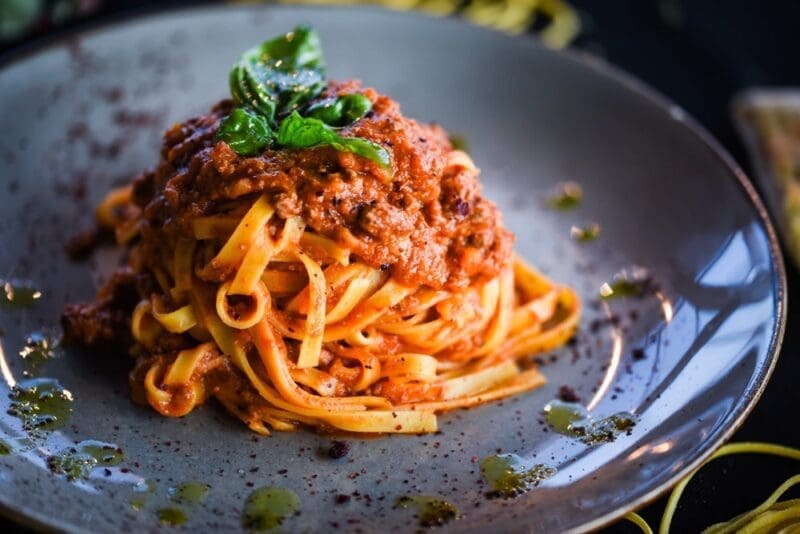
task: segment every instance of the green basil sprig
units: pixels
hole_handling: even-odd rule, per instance
[[[242,108],[236,108],[226,118],[221,121],[217,134],[217,138],[224,141],[235,151],[240,155],[249,156],[258,153],[270,144],[275,136],[266,119],[262,116]]]
[[[316,32],[311,28],[300,26],[291,32],[266,42],[245,52],[230,72],[230,88],[234,100],[238,106],[249,106],[263,115],[275,126],[276,116],[285,115],[307,103],[321,93],[325,85],[325,68],[320,41]]]
[[[389,152],[381,146],[366,139],[340,136],[334,128],[349,125],[366,115],[372,108],[372,102],[363,94],[351,94],[325,100],[308,106],[309,102],[320,95],[325,85],[325,66],[319,38],[313,29],[301,26],[287,34],[268,41],[244,53],[230,73],[230,90],[237,108],[221,121],[216,138],[224,141],[240,155],[247,156],[256,154],[273,144],[290,148],[311,148],[317,146],[331,146],[337,150],[351,152],[378,164],[386,170],[391,171],[391,160]]]
[[[337,98],[330,98],[311,105],[306,112],[306,116],[315,118],[320,120],[331,126],[340,127],[348,125],[358,120],[368,113],[372,107],[371,101],[363,94],[356,93],[341,96]]]
[[[281,146],[293,148],[308,148],[316,146],[331,146],[337,150],[351,152],[377,163],[385,169],[389,169],[391,165],[389,152],[381,146],[365,139],[356,137],[342,137],[330,126],[318,119],[311,117],[302,117],[296,112],[294,112],[282,121],[278,132],[277,143]]]

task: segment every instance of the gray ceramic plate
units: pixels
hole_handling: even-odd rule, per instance
[[[180,505],[188,516],[187,529],[240,529],[243,504],[253,487],[279,486],[295,490],[302,502],[302,513],[283,523],[287,531],[323,530],[335,523],[345,530],[415,529],[412,511],[392,508],[398,495],[441,494],[461,509],[463,518],[446,526],[452,531],[586,529],[602,525],[664,491],[732,434],[755,403],[773,367],[784,326],[785,284],[781,255],[759,199],[732,160],[678,108],[600,62],[553,52],[526,38],[511,38],[458,22],[376,10],[279,7],[198,8],[151,16],[83,34],[8,63],[1,72],[0,84],[0,276],[32,279],[44,294],[30,309],[0,309],[5,378],[22,377],[20,350],[31,331],[55,328],[63,303],[91,297],[110,251],[87,263],[68,263],[62,251],[65,239],[91,222],[93,206],[109,188],[156,161],[160,132],[170,123],[201,112],[226,93],[227,69],[242,50],[301,22],[311,22],[322,35],[332,78],[357,77],[400,100],[407,115],[437,122],[467,137],[489,196],[497,201],[518,238],[517,250],[556,279],[576,286],[588,305],[577,344],[543,358],[549,385],[511,400],[441,417],[441,435],[348,439],[352,449],[346,459],[332,460],[321,454],[333,438],[308,431],[259,438],[213,405],[182,419],[164,419],[129,402],[125,375],[129,364],[124,355],[61,350],[37,372],[60,380],[75,396],[71,425],[31,441],[25,439],[18,419],[7,415],[7,384],[2,384],[0,428],[14,451],[0,458],[0,502],[7,512],[34,524],[79,531],[159,530],[158,510],[171,505],[168,487],[194,480],[211,486],[204,503]],[[640,419],[631,434],[594,448],[546,429],[540,412],[561,386],[571,386],[598,417],[629,410]],[[539,487],[513,500],[487,500],[476,460],[499,451],[521,455],[524,462],[554,465],[559,472]],[[121,465],[92,471],[88,479],[72,482],[49,472],[45,457],[85,438],[120,444],[126,457]],[[643,298],[597,302],[599,287],[621,269],[646,268],[660,291]],[[574,211],[545,210],[541,199],[557,182],[573,180],[584,186],[584,203]],[[603,230],[596,242],[581,244],[570,239],[571,225],[597,221]],[[353,495],[349,503],[335,504],[337,494]],[[139,497],[145,504],[138,512],[129,503]]]

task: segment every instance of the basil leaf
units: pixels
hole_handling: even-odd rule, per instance
[[[239,154],[245,156],[257,154],[272,141],[274,134],[266,119],[259,115],[242,108],[236,108],[225,118],[221,122],[217,132],[217,139],[224,141]]]
[[[368,113],[372,107],[371,101],[362,94],[356,93],[327,99],[311,105],[304,115],[316,118],[332,126],[340,127],[348,125],[358,120]]]
[[[319,94],[325,86],[325,67],[319,37],[313,29],[301,26],[289,33],[266,42],[244,53],[231,71],[229,81],[232,96],[237,105],[250,107],[266,117],[274,126],[277,116],[285,115],[304,105]]]
[[[294,148],[309,148],[317,146],[331,146],[337,150],[351,152],[379,164],[385,169],[389,169],[391,165],[389,152],[381,146],[365,139],[354,137],[342,137],[334,129],[317,118],[309,117],[301,117],[297,112],[293,113],[282,121],[278,132],[277,143],[282,146]]]

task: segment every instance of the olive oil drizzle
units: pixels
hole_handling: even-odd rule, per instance
[[[508,498],[516,497],[529,491],[545,480],[553,476],[558,470],[554,467],[539,463],[528,466],[524,460],[515,454],[499,454],[486,457],[482,460],[480,466],[483,477],[491,489],[486,495],[491,498],[497,497]]]
[[[156,514],[159,520],[163,525],[170,526],[179,526],[185,524],[188,520],[188,516],[182,509],[175,507],[166,507],[157,510]]]
[[[575,438],[589,445],[595,445],[614,441],[621,433],[630,432],[636,423],[636,416],[628,412],[621,412],[599,420],[593,419],[585,408],[579,404],[553,400],[546,405],[544,409],[547,422],[553,430],[561,434]]]
[[[292,490],[276,487],[265,487],[253,491],[247,499],[242,516],[242,527],[253,531],[262,532],[272,530],[282,525],[284,521],[300,512],[301,504],[299,497]]]
[[[71,481],[88,478],[95,468],[116,466],[124,460],[124,454],[121,448],[114,444],[91,440],[87,440],[79,443],[47,458],[47,465],[53,473],[64,476]]]
[[[9,395],[11,402],[7,413],[21,420],[24,431],[31,432],[58,429],[67,424],[71,416],[73,398],[71,392],[63,387],[56,379],[48,378],[35,378],[21,381],[10,390]]]
[[[42,297],[42,293],[32,282],[28,281],[13,279],[8,280],[0,279],[0,307],[10,309],[18,309],[31,307]]]
[[[36,376],[42,369],[46,362],[56,357],[59,340],[57,336],[48,333],[44,331],[34,331],[27,338],[24,347],[20,350],[19,354],[22,359],[23,367],[23,375],[27,378]]]
[[[190,505],[196,505],[202,503],[205,499],[209,490],[209,485],[200,482],[190,481],[173,486],[168,489],[168,493],[172,501],[176,503]]]
[[[413,496],[401,496],[396,500],[395,507],[405,509],[414,508],[419,521],[419,525],[423,527],[433,527],[443,525],[451,521],[459,519],[462,515],[456,506],[437,496],[425,495],[415,495]]]

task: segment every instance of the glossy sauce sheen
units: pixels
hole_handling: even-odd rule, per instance
[[[191,238],[190,220],[198,216],[223,213],[228,200],[268,193],[279,217],[300,215],[312,229],[348,246],[359,261],[389,271],[402,284],[454,289],[467,286],[473,279],[494,277],[510,259],[514,236],[504,228],[497,206],[482,197],[476,171],[451,166],[446,172],[447,155],[452,149],[444,131],[436,125],[424,125],[402,116],[396,102],[369,89],[360,90],[357,82],[331,83],[320,99],[361,91],[374,103],[371,113],[339,132],[344,136],[358,136],[380,144],[392,154],[392,173],[388,176],[378,165],[355,155],[329,148],[267,150],[255,157],[240,157],[226,143],[215,141],[219,121],[231,111],[233,103],[224,100],[207,115],[176,125],[165,133],[161,160],[154,171],[142,174],[134,184],[134,200],[143,209],[151,231],[172,230]]]

